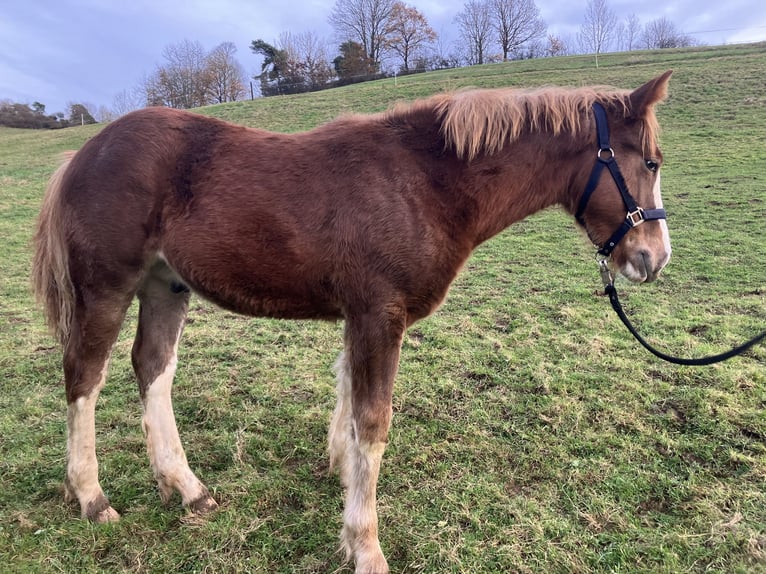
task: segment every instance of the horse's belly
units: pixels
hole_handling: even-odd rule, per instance
[[[342,318],[341,306],[335,301],[330,288],[315,279],[299,276],[294,269],[264,266],[250,270],[246,264],[236,265],[222,258],[214,262],[190,259],[178,260],[171,255],[160,254],[166,263],[178,277],[178,281],[206,299],[225,309],[244,315],[286,319],[313,319],[334,320]]]

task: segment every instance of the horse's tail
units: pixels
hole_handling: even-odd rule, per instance
[[[32,283],[37,300],[42,305],[49,327],[65,348],[69,338],[75,298],[74,290],[70,275],[66,225],[67,219],[62,203],[61,194],[63,178],[76,152],[64,152],[64,160],[49,180],[38,220],[37,230],[34,239],[34,257],[32,271]]]

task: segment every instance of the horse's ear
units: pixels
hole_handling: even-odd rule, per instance
[[[644,117],[648,109],[667,97],[669,79],[672,74],[672,69],[654,79],[646,83],[632,92],[629,97],[630,101],[631,115],[637,118]]]

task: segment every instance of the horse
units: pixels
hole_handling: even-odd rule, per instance
[[[272,133],[168,108],[146,108],[116,119],[61,163],[47,185],[34,239],[33,285],[49,324],[62,346],[67,412],[65,499],[78,502],[82,517],[100,524],[120,519],[100,486],[95,445],[95,409],[114,343],[134,296],[139,299],[138,324],[131,355],[138,385],[149,460],[163,501],[177,491],[189,512],[204,514],[216,509],[217,503],[189,466],[175,422],[171,398],[178,348],[192,292],[238,314],[285,319],[344,320],[343,348],[336,363],[337,399],[328,434],[330,468],[338,470],[345,494],[340,543],[359,574],[389,572],[379,541],[375,490],[392,417],[392,390],[405,329],[434,312],[446,298],[449,286],[475,248],[510,225],[546,207],[558,206],[571,213],[593,243],[605,250],[609,268],[635,282],[652,282],[670,259],[670,245],[660,191],[661,154],[655,106],[666,98],[670,70],[631,91],[609,88],[469,89],[435,95],[372,115],[346,115],[303,133]],[[603,177],[595,166],[608,166],[613,178]],[[636,205],[631,209],[622,189]]]

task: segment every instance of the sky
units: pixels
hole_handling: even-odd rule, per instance
[[[282,32],[310,32],[334,45],[333,30],[328,22],[335,0],[98,0],[0,0],[0,99],[29,104],[37,101],[45,104],[47,113],[66,112],[68,103],[84,103],[96,108],[102,106],[111,107],[120,92],[134,89],[163,62],[162,52],[166,46],[187,40],[200,42],[207,51],[224,42],[233,42],[237,48],[237,58],[249,76],[259,72],[260,60],[248,48],[255,38],[275,44]],[[665,16],[681,31],[708,45],[766,41],[766,2],[759,0],[607,0],[607,4],[620,21],[635,13],[643,24]],[[537,0],[537,5],[550,33],[574,40],[583,20],[588,0]],[[463,10],[466,0],[404,0],[425,15],[433,29],[451,46],[458,36],[455,16]]]

